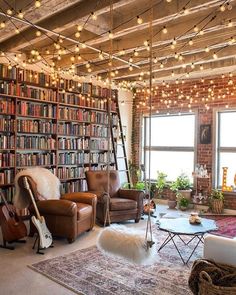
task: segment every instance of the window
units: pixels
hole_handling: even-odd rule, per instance
[[[190,178],[194,169],[194,157],[195,135],[195,114],[188,114],[179,116],[177,115],[155,116],[151,117],[151,160],[150,175],[151,179],[156,179],[158,170],[167,174],[167,179],[171,181],[175,180],[178,175],[185,172]],[[144,127],[143,154],[147,177],[149,176],[149,122],[150,121],[149,117],[144,117]]]
[[[216,186],[221,189],[222,185],[223,167],[228,167],[227,172],[227,186],[235,185],[234,181],[234,177],[236,172],[236,137],[234,134],[234,127],[236,124],[236,111],[219,111],[217,114],[217,123],[218,129],[217,127],[216,156],[216,179],[217,181]]]

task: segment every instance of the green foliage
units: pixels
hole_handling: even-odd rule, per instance
[[[210,198],[210,199],[214,200],[213,199],[223,200],[222,201],[224,200],[224,196],[222,192],[216,189],[213,189],[211,193]]]
[[[156,188],[159,196],[163,191],[166,186],[167,188],[167,182],[166,177],[167,179],[167,174],[163,173],[164,172],[157,171],[157,177]]]
[[[134,185],[134,189],[143,190],[145,189],[145,183],[143,182],[138,182]]]
[[[181,197],[181,193],[180,196],[178,198],[178,203],[179,207],[188,207],[188,206],[190,202],[189,200],[182,196]]]
[[[191,185],[189,177],[186,174],[182,173],[183,174],[179,175],[175,181],[171,183],[170,188],[172,191],[177,192],[179,190],[187,190],[191,188]]]

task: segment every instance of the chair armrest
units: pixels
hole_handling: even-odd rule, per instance
[[[236,266],[236,250],[235,252],[236,246],[236,240],[219,236],[211,235],[210,234],[205,237],[204,242],[204,258],[207,259],[214,260],[215,262],[227,264],[231,265]]]
[[[130,189],[119,189],[118,193],[120,198],[133,199],[131,200],[138,201],[136,202],[140,205],[142,204],[143,206],[144,192],[140,190]]]
[[[45,215],[73,216],[77,214],[77,207],[75,203],[70,201],[64,200],[44,200],[42,201],[38,201],[37,204],[40,214]]]
[[[88,204],[94,206],[96,206],[97,201],[97,197],[96,194],[87,192],[75,192],[73,193],[67,193],[61,196],[62,201],[63,200],[66,200],[78,203],[83,203]]]
[[[97,203],[107,203],[110,199],[110,198],[109,194],[103,191],[88,191],[88,193],[91,193],[96,195],[97,197]]]

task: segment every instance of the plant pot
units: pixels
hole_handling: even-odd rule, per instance
[[[223,212],[224,204],[222,200],[217,199],[213,199],[211,202],[211,209],[213,213],[219,214]]]
[[[183,206],[179,206],[179,208],[181,211],[185,211],[189,208],[184,206]]]
[[[184,197],[190,201],[191,201],[191,194],[192,190],[190,189],[188,190],[178,190],[178,194],[179,193]]]
[[[175,200],[168,200],[168,203],[169,209],[175,209],[177,205],[177,201]]]

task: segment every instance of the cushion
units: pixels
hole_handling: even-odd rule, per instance
[[[85,219],[90,216],[92,215],[92,206],[87,204],[81,203],[76,203],[77,207],[77,220],[80,220]]]
[[[113,211],[128,210],[137,209],[137,202],[133,200],[129,199],[121,198],[111,198],[110,201],[110,210]]]

